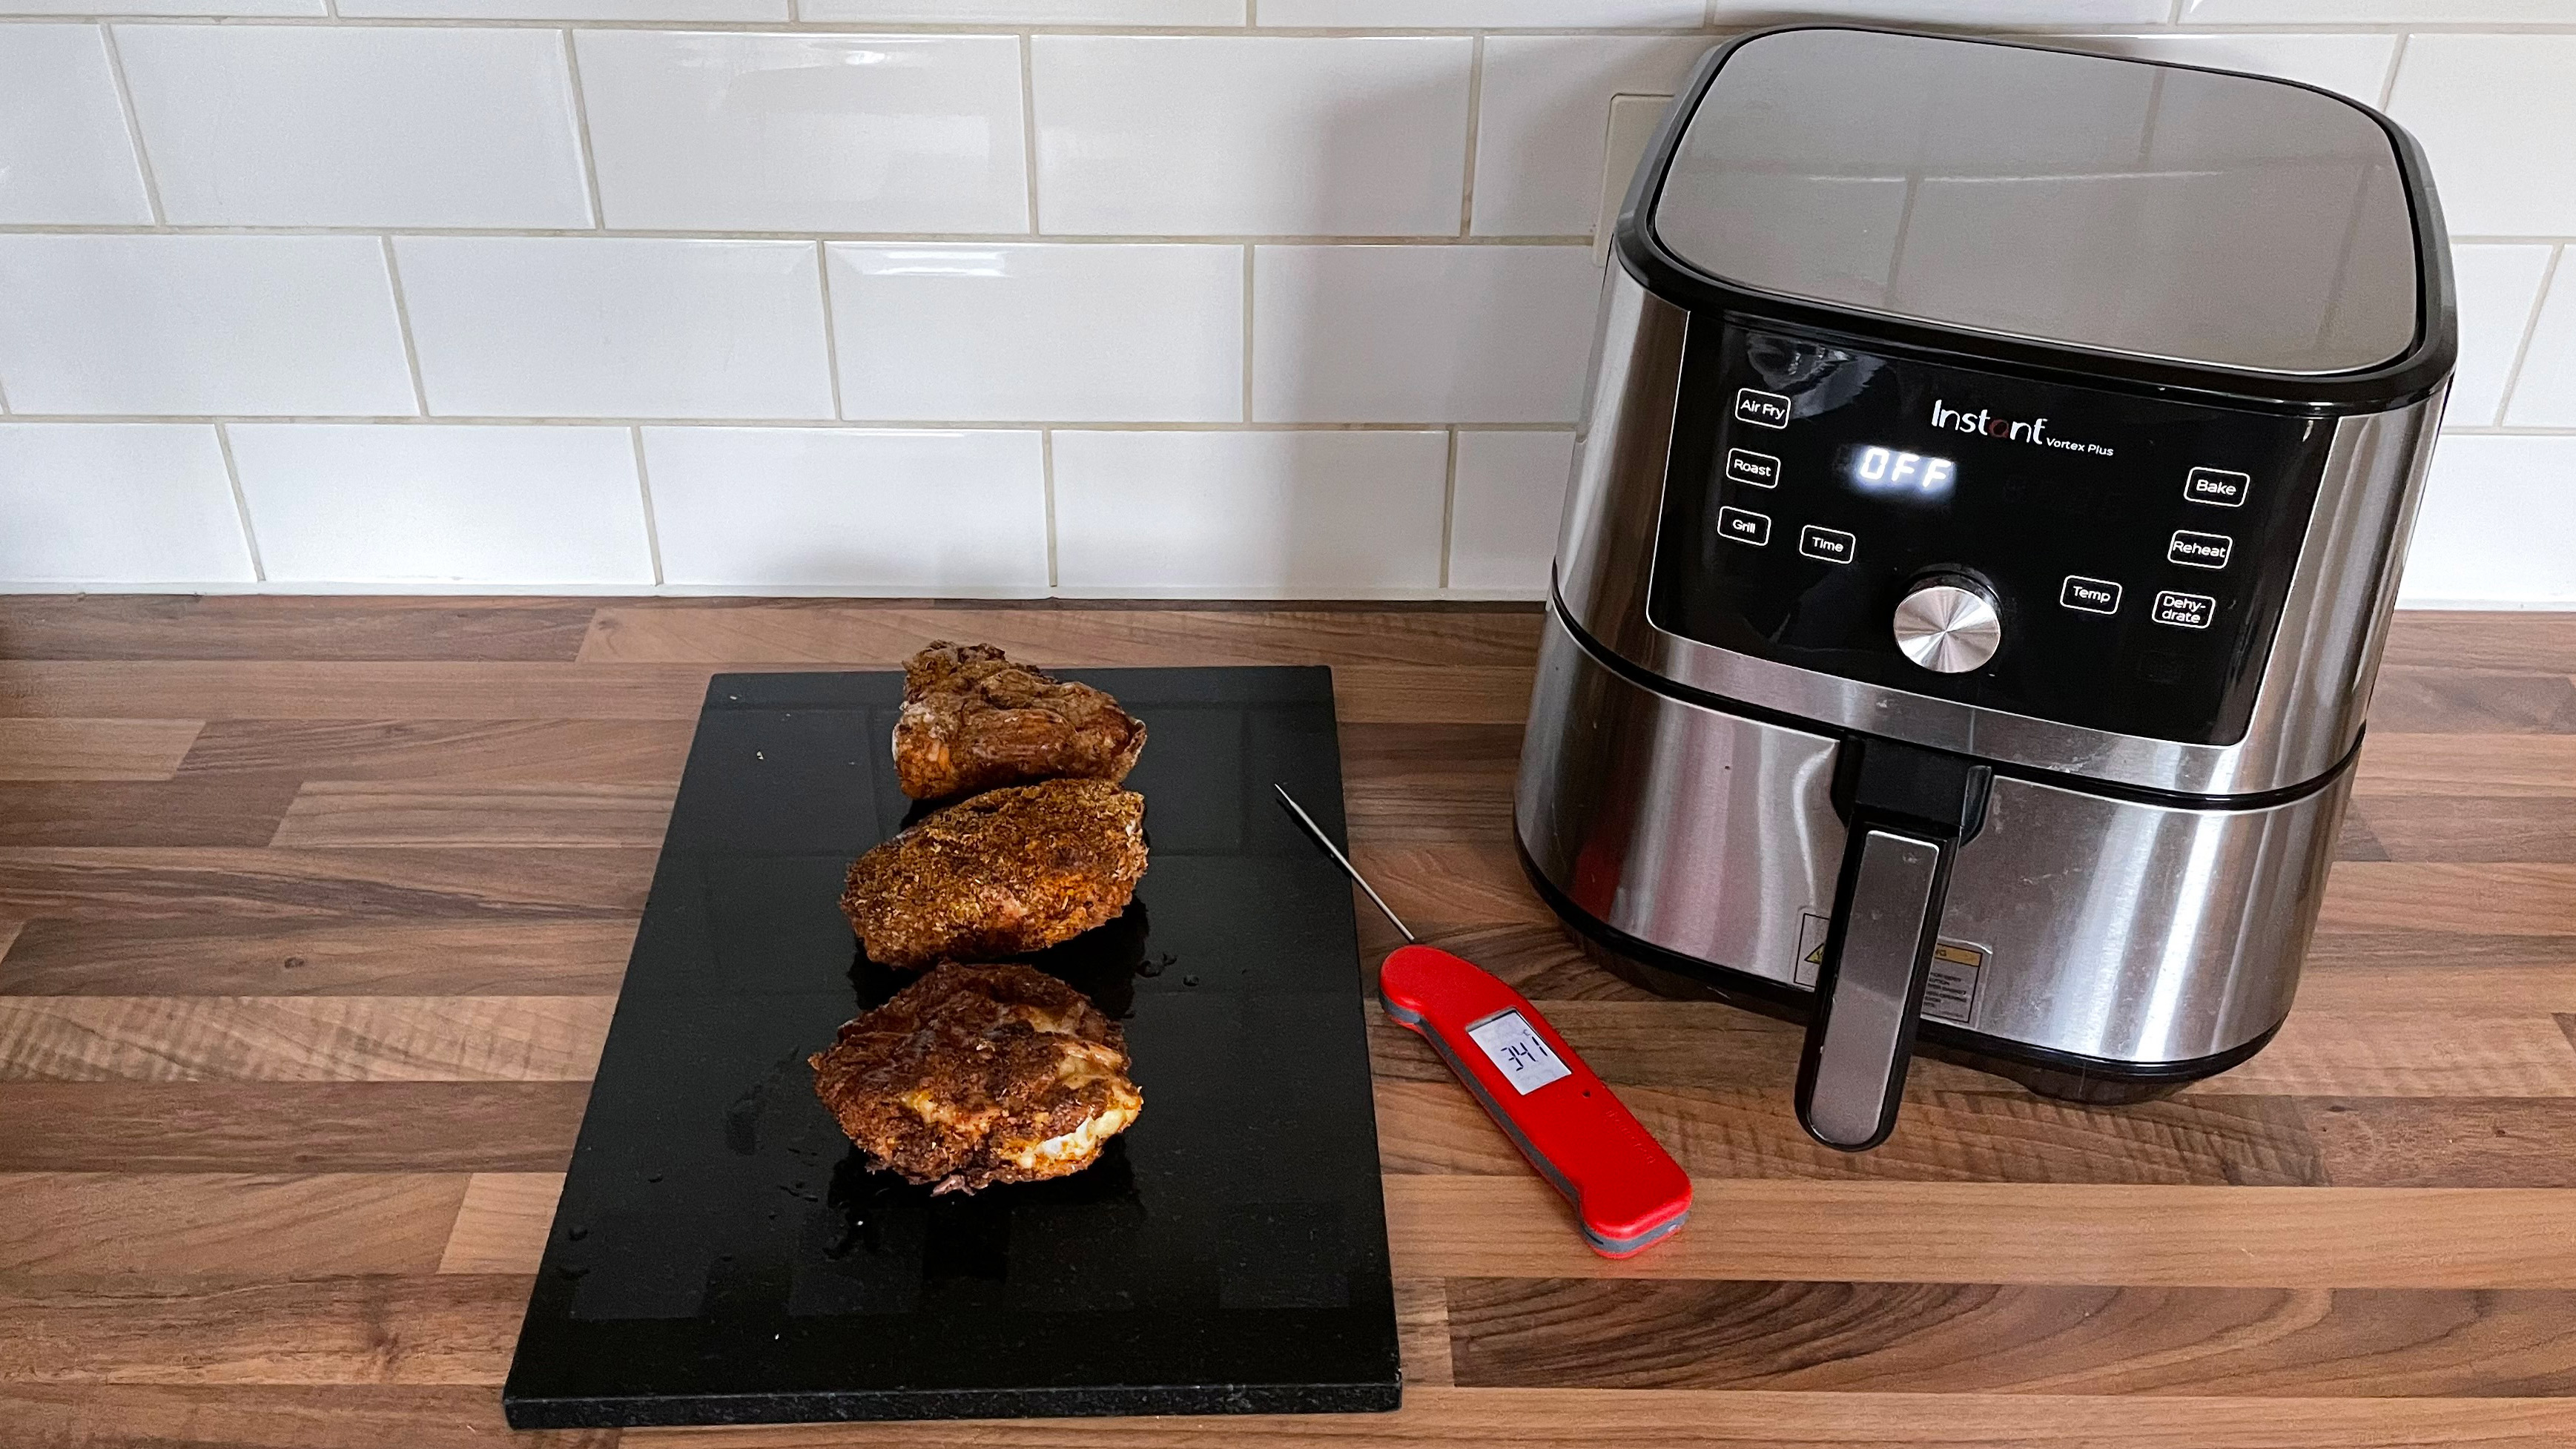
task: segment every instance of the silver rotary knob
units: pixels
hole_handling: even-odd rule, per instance
[[[1917,584],[1895,608],[1892,630],[1899,649],[1913,662],[1936,673],[1953,674],[1976,670],[1994,657],[2001,643],[2000,612],[1991,594],[1973,580],[1957,576],[1939,576]]]

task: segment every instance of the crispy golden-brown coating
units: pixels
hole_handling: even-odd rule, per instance
[[[1046,778],[1091,778],[1123,782],[1145,743],[1146,729],[1104,692],[1083,684],[1063,682],[1008,659],[998,647],[935,641],[907,661],[905,697],[892,738],[900,786],[909,797],[928,800]]]
[[[993,790],[940,810],[859,857],[849,869],[842,906],[871,959],[892,967],[923,967],[948,959],[988,959],[1028,954],[1061,943],[1118,915],[1127,905],[1147,863],[1142,831],[1144,798],[1103,780],[1065,779]]]
[[[842,1026],[834,1046],[810,1058],[818,1095],[850,1138],[878,1164],[941,1193],[1069,1175],[1095,1162],[1107,1140],[1136,1120],[1144,1100],[1127,1073],[1129,1062],[1121,1029],[1071,986],[1027,966],[947,964],[933,969],[880,1007]]]

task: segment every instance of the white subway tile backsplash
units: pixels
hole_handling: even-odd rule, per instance
[[[0,0],[0,14],[15,16],[45,16],[294,17],[318,17],[327,14],[326,0]]]
[[[204,424],[0,424],[0,585],[73,584],[170,585],[248,583],[255,575],[214,428]]]
[[[584,20],[627,22],[676,21],[784,21],[791,18],[790,0],[338,0],[336,10],[341,17]]]
[[[416,412],[380,242],[372,237],[182,235],[0,235],[0,390],[17,413],[210,415],[273,414],[409,415]]]
[[[2142,34],[2051,37],[2052,45],[2164,62],[2271,76],[2317,86],[2377,107],[2389,77],[2400,39],[2396,34]]]
[[[687,239],[402,237],[394,245],[431,413],[454,416],[821,419],[833,416],[816,246],[807,242]]]
[[[1458,433],[1450,534],[1448,583],[1451,588],[1484,592],[1510,592],[1538,599],[1546,596],[1572,460],[1573,436],[1570,432],[1462,432]]]
[[[2506,406],[2503,421],[2512,426],[2576,428],[2576,269],[2562,249],[2539,316],[2531,332],[2527,354]],[[2576,487],[2576,469],[2561,476],[2572,487]]]
[[[2445,24],[2564,22],[2567,18],[2565,0],[2183,0],[2179,19],[2186,24],[2296,24],[2369,25],[2414,22]]]
[[[1262,26],[1373,28],[1646,27],[1695,29],[1705,22],[1704,0],[1261,0],[1257,18]]]
[[[1192,235],[1452,235],[1460,228],[1472,42],[1469,38],[1147,37],[1044,35],[1032,40],[1040,230],[1061,234]]]
[[[101,29],[88,25],[0,25],[0,223],[150,223],[150,210],[112,76]]]
[[[1863,20],[1947,29],[2002,26],[2067,28],[2159,24],[2169,20],[2169,0],[1992,0],[1786,0],[1712,0],[1712,20],[1722,26],[1738,28],[1830,18]]]
[[[2407,560],[2400,599],[2406,603],[2503,603],[2576,605],[2576,436],[2453,436],[2439,442]]]
[[[933,593],[1044,592],[1048,583],[1042,437],[1035,431],[876,431],[809,428],[650,428],[642,433],[664,575],[670,584]]]
[[[2534,315],[2553,247],[2534,245],[2462,245],[2453,249],[2460,351],[2444,416],[2446,426],[2485,426],[2497,423],[2506,385]]]
[[[654,581],[630,432],[617,427],[287,424],[236,424],[228,430],[241,485],[269,579],[304,584],[505,584],[567,587],[644,586]]]
[[[116,38],[165,216],[174,224],[578,228],[591,224],[561,37],[546,30],[470,28],[152,25],[117,27]]]
[[[951,24],[1130,25],[1178,27],[1220,27],[1244,24],[1246,17],[1246,0],[802,0],[802,16],[809,21],[866,22],[870,21]]]
[[[1471,231],[1479,235],[1587,235],[1593,230],[1606,167],[1605,147],[1612,96],[1623,94],[1670,96],[1714,41],[1709,37],[1502,36],[1487,40],[1478,111],[1478,137]]]
[[[1361,594],[1428,591],[1438,584],[1447,438],[1443,432],[1185,432],[1059,431],[1052,442],[1059,585],[1069,593]]]
[[[2455,235],[2568,235],[2576,230],[2576,124],[2576,34],[2419,34],[2409,38],[2391,97],[2390,112],[2422,142],[2432,162],[2449,229]]]
[[[637,229],[883,232],[1026,232],[1029,228],[1019,43],[1007,35],[958,37],[673,33],[615,30],[580,32],[577,53],[603,212],[608,226]]]
[[[1589,348],[1602,275],[1586,246],[1490,245],[1261,246],[1254,267],[1253,418],[1265,422],[1572,422]]]
[[[1243,249],[1239,246],[1139,245],[831,244],[827,250],[845,416],[882,420],[1203,422],[1242,418]]]

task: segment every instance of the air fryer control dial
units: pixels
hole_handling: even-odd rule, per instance
[[[1924,580],[1905,595],[1894,611],[1892,630],[1899,649],[1917,665],[1937,673],[1956,674],[1980,668],[1995,656],[2003,637],[1999,612],[1992,595],[1981,585],[1963,576],[1946,575]]]

